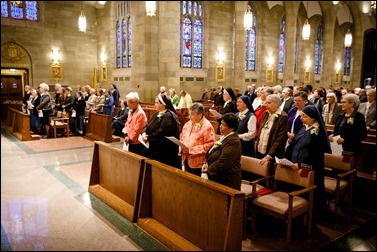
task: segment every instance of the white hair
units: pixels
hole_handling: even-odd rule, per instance
[[[39,86],[39,87],[44,89],[45,91],[49,91],[49,85],[45,83],[41,83]]]
[[[138,101],[139,101],[139,96],[137,92],[131,92],[127,94],[126,97],[127,100]]]

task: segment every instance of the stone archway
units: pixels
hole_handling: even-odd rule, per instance
[[[23,70],[27,73],[24,77],[24,81],[23,86],[28,85],[32,83],[32,67],[30,54],[26,50],[24,47],[15,42],[8,42],[1,45],[1,70],[8,69]]]

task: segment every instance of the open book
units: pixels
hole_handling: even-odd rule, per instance
[[[280,159],[279,158],[275,156],[275,161],[277,164],[281,164],[286,166],[290,166],[294,164],[293,163],[287,159],[286,158]]]
[[[188,147],[177,139],[176,137],[170,136],[172,137],[166,136],[165,137],[182,148],[183,149],[188,149]]]
[[[219,118],[223,115],[221,114],[217,111],[213,109],[209,109],[209,111],[217,118]]]

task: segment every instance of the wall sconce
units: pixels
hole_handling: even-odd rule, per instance
[[[310,73],[311,61],[309,57],[307,57],[305,64],[306,70],[305,68],[305,72],[304,83],[310,83]]]
[[[53,49],[52,56],[52,62],[54,63],[58,63],[60,59],[60,55],[58,50],[57,49]]]
[[[249,30],[252,29],[253,25],[253,14],[251,10],[251,6],[249,4],[247,7],[247,10],[244,15],[244,26],[245,30]]]
[[[340,83],[340,75],[341,63],[339,61],[339,59],[335,65],[335,71],[336,69],[335,74],[335,83],[338,84]]]
[[[267,57],[266,63],[267,61],[267,67],[272,67],[274,62],[274,61],[273,57],[270,53]]]
[[[102,62],[102,66],[104,63],[106,65],[107,56],[105,51],[102,51],[100,57],[100,61]]]
[[[223,64],[225,59],[225,55],[224,51],[220,50],[218,50],[217,53],[217,64]]]
[[[267,61],[266,78],[266,83],[269,84],[273,83],[274,80],[273,75],[273,66],[274,60],[272,54],[270,54],[267,56],[266,63]]]
[[[156,16],[156,1],[148,1],[144,2],[146,3],[146,15],[149,16]]]

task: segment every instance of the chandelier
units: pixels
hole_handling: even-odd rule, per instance
[[[149,16],[156,16],[156,1],[146,1],[146,15]]]
[[[86,21],[86,17],[83,10],[83,3],[82,6],[81,11],[78,21],[78,27],[80,32],[84,32],[85,34],[87,25]]]
[[[307,17],[303,26],[302,33],[302,40],[309,40],[310,34],[310,25]],[[307,6],[306,10],[308,13],[308,0],[307,2]]]

